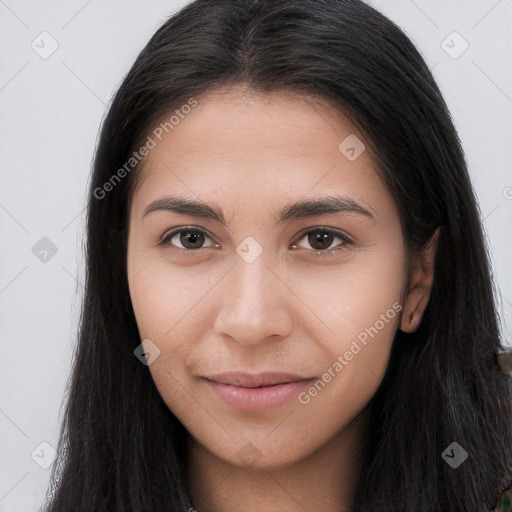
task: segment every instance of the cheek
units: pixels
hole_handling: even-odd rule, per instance
[[[326,339],[334,340],[330,348],[342,348],[343,343],[355,337],[361,332],[372,326],[381,319],[381,315],[387,315],[383,334],[390,335],[393,327],[398,319],[398,310],[406,280],[404,252],[395,250],[373,250],[356,254],[339,266],[328,266],[314,273],[302,272],[300,279],[295,279],[294,293],[305,298],[311,309],[321,322],[321,329]],[[310,332],[311,337],[318,340],[319,332]],[[318,321],[314,325],[319,326]]]
[[[328,354],[323,371],[316,386],[304,395],[303,403],[311,402],[310,414],[321,414],[322,409],[337,402],[344,403],[336,421],[341,419],[346,411],[356,412],[366,405],[379,386],[388,363],[391,347],[400,318],[402,293],[406,278],[405,267],[405,253],[398,244],[391,243],[383,247],[361,252],[337,268],[323,269],[324,275],[317,273],[311,278],[305,272],[297,283],[300,288],[299,294],[305,295],[315,314],[321,321],[306,322],[302,324],[307,330],[310,326],[309,336],[323,346],[323,350]]]
[[[159,355],[151,363],[148,368],[160,395],[170,409],[176,411],[181,403],[187,403],[190,398],[184,391],[186,384],[186,368],[191,346],[190,340],[200,336],[193,333],[198,326],[195,310],[202,294],[198,286],[190,286],[190,281],[184,278],[183,273],[147,254],[142,257],[134,257],[128,264],[128,277],[131,299],[141,341],[148,339],[158,347]],[[186,328],[186,336],[182,335]],[[186,417],[180,419],[186,422]]]
[[[168,339],[174,337],[174,331],[179,330],[181,326],[180,322],[186,323],[188,329],[198,323],[191,321],[197,314],[202,297],[206,294],[213,281],[209,279],[203,279],[191,268],[180,268],[170,265],[163,256],[147,254],[142,257],[134,257],[128,264],[128,277],[131,299],[141,338],[148,338],[156,340]]]
[[[197,344],[203,339],[208,320],[208,294],[217,279],[213,276],[200,273],[197,269],[173,266],[161,256],[141,252],[141,257],[135,257],[128,263],[130,294],[141,341],[148,339],[157,346],[160,351],[159,356],[150,364],[149,369],[156,386],[168,406],[174,410],[181,402],[188,403],[191,397],[182,391],[187,388],[188,374],[192,356],[198,352]]]

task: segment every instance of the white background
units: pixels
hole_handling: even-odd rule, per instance
[[[97,133],[109,100],[143,46],[168,15],[187,2],[127,0],[49,0],[45,2],[0,0],[0,42],[3,52],[0,74],[0,153],[1,157],[0,218],[1,239],[0,294],[0,332],[3,356],[0,369],[0,512],[35,512],[42,502],[51,468],[41,468],[35,461],[51,463],[51,449],[44,442],[56,446],[60,409],[70,368],[83,282],[82,239],[86,190]],[[447,101],[466,152],[474,187],[477,193],[492,258],[506,345],[512,345],[512,275],[510,227],[512,223],[512,35],[512,0],[376,0],[371,3],[403,28],[418,46],[434,74]],[[50,239],[58,251],[46,263],[39,260],[31,250],[42,237]],[[44,60],[32,47],[41,52],[50,50],[53,39],[59,44],[55,52]],[[451,58],[463,49],[464,39],[470,46],[459,58]]]

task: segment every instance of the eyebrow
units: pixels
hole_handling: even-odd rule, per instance
[[[354,213],[362,215],[377,222],[376,217],[368,206],[358,203],[354,199],[335,194],[312,199],[301,200],[283,207],[275,218],[278,225],[288,222],[326,214],[347,213]],[[144,210],[143,217],[153,211],[163,210],[193,217],[215,221],[227,227],[226,219],[222,210],[199,201],[175,196],[170,196],[154,201]]]

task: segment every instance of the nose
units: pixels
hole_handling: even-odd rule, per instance
[[[214,327],[216,333],[222,336],[228,335],[242,345],[253,346],[277,336],[284,337],[289,336],[293,329],[294,319],[292,312],[293,302],[293,296],[285,277],[279,275],[274,268],[270,267],[266,259],[262,255],[254,261],[249,264],[240,257],[235,258],[234,267],[224,279],[223,287],[219,290],[220,298],[220,305]]]

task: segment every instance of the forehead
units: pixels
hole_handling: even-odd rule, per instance
[[[197,104],[182,115],[157,138],[153,135],[155,145],[138,171],[141,175],[134,195],[146,202],[160,192],[182,192],[189,196],[206,197],[214,199],[229,196],[234,202],[238,198],[242,205],[249,200],[266,202],[287,197],[294,198],[328,192],[335,193],[341,192],[358,196],[367,189],[382,187],[373,161],[365,149],[354,159],[344,152],[347,139],[349,145],[355,143],[358,154],[364,147],[364,138],[351,121],[327,101],[286,91],[267,93],[256,92],[241,85],[208,92],[196,98]],[[160,125],[170,118],[172,112],[165,115]],[[367,203],[374,201],[367,196]]]

